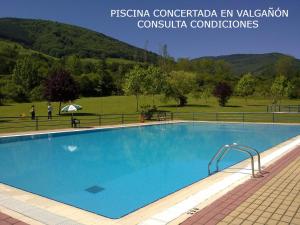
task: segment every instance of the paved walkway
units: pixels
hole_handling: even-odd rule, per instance
[[[243,224],[247,225],[254,224],[268,224],[272,225],[278,224],[283,225],[285,224],[300,225],[300,146],[264,170],[267,171],[262,178],[257,178],[251,179],[228,193],[210,205],[198,212],[181,224],[184,225],[199,225],[203,224],[207,225],[216,224],[224,225],[228,224],[237,225]]]

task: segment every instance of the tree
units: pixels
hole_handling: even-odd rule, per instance
[[[15,66],[15,68],[12,77],[13,83],[21,88],[27,97],[28,98],[30,91],[41,83],[41,79],[38,74],[37,66],[35,64],[32,60],[30,56],[27,56],[23,58],[18,60]]]
[[[146,94],[151,95],[152,95],[152,104],[154,107],[154,100],[155,95],[160,94],[163,90],[166,84],[166,74],[163,72],[162,72],[160,68],[150,65],[144,72],[145,72],[145,78],[144,87]]]
[[[66,68],[70,71],[71,71],[72,74],[78,76],[76,75],[80,75],[82,72],[82,65],[80,57],[76,55],[72,55],[72,56],[67,57],[66,62]]]
[[[300,98],[300,77],[296,77],[292,79],[290,79],[292,80],[288,82],[287,89],[287,96],[290,98]]]
[[[205,87],[201,93],[201,98],[204,98],[206,105],[208,102],[208,98],[210,98],[212,94],[212,88],[210,87]]]
[[[224,107],[233,93],[231,86],[224,82],[219,82],[215,87],[213,93],[213,94],[217,99],[218,97],[219,105],[223,107]]]
[[[198,60],[196,60],[192,61],[193,66],[194,70],[198,75],[206,80],[206,84],[209,84],[214,85],[219,82],[224,81],[228,81],[233,79],[232,72],[230,64],[222,60],[202,59]]]
[[[192,92],[195,89],[196,85],[196,78],[194,73],[187,72],[181,71],[172,71],[169,77],[167,77],[165,90],[164,90],[166,99],[167,98],[172,98],[179,102],[178,103],[179,106],[183,106],[187,104],[187,95]]]
[[[4,104],[3,103],[5,96],[0,89],[0,106]]]
[[[247,97],[248,97],[254,94],[255,88],[255,80],[251,73],[247,73],[249,74],[245,74],[239,81],[236,87],[236,90],[237,94],[244,98],[247,104]]]
[[[125,75],[124,92],[128,95],[134,95],[136,98],[136,111],[140,110],[139,109],[139,96],[144,93],[144,84],[146,75],[145,71],[142,67],[138,66],[136,66]]]
[[[179,58],[177,61],[176,66],[176,70],[191,71],[193,71],[193,65],[191,61],[187,58]]]
[[[97,90],[100,96],[108,96],[112,94],[114,87],[113,79],[109,72],[108,71],[106,60],[105,56],[103,54],[97,68],[97,72],[99,75],[99,79],[97,87]]]
[[[57,69],[59,70],[54,71],[48,78],[45,83],[45,96],[48,101],[55,101],[59,102],[59,113],[60,115],[61,103],[63,102],[72,101],[78,98],[79,96],[79,89],[77,84],[71,75],[68,71],[61,69]]]
[[[293,57],[287,56],[281,56],[277,61],[275,64],[275,66],[276,74],[280,74],[286,77],[290,78],[294,77],[294,76],[297,71],[297,69],[295,67],[295,59]]]
[[[100,78],[99,74],[95,73],[89,73],[87,74],[83,74],[79,77],[80,93],[82,96],[87,97],[96,96],[100,96],[99,89],[98,91],[98,86]]]
[[[279,100],[279,103],[284,95],[285,97],[286,91],[285,89],[287,85],[287,80],[285,76],[281,75],[280,75],[276,77],[271,87],[271,88],[272,104],[276,104]]]
[[[160,56],[158,60],[158,64],[162,71],[166,73],[168,73],[174,68],[175,64],[174,59],[169,55],[168,48],[167,44],[164,44],[159,46],[159,50]]]

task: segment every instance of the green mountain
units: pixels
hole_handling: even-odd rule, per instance
[[[283,58],[289,58],[292,63],[296,67],[300,70],[300,60],[290,56],[279,53],[268,53],[264,54],[236,54],[220,56],[212,57],[203,57],[191,60],[193,61],[206,60],[222,60],[228,63],[231,67],[235,75],[239,75],[250,72],[257,75],[262,74],[272,73],[275,67],[279,60]]]
[[[25,47],[51,56],[60,58],[61,57],[76,54],[83,58],[98,58],[104,56],[111,58],[119,58],[137,61],[143,61],[146,56],[149,62],[153,62],[157,60],[158,55],[154,53],[135,47],[97,32],[76,26],[51,21],[28,19],[6,18],[0,18],[0,38],[18,43]]]
[[[10,74],[18,57],[25,54],[37,54],[48,62],[65,56],[74,55],[78,55],[85,62],[93,62],[104,55],[108,58],[110,62],[127,63],[135,64],[138,61],[144,61],[146,56],[148,62],[156,62],[159,57],[157,54],[135,47],[100,33],[76,26],[51,21],[28,19],[6,18],[0,18],[0,59],[2,63],[0,66],[0,74]],[[265,54],[238,54],[210,57],[203,57],[190,60],[193,62],[208,60],[219,61],[224,61],[229,64],[233,72],[237,76],[248,72],[265,77],[272,77],[276,72],[275,70],[278,63],[282,58],[289,58],[289,63],[292,63],[295,69],[300,71],[300,60],[280,53],[269,53]]]

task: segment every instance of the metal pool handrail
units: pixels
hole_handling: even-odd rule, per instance
[[[251,162],[252,176],[255,177],[254,157],[254,155],[250,151],[255,152],[258,158],[258,165],[259,173],[263,174],[262,173],[261,166],[260,156],[259,152],[255,149],[251,147],[243,145],[240,145],[236,143],[234,143],[230,145],[225,145],[221,147],[211,160],[208,165],[208,172],[210,176],[212,174],[210,168],[211,165],[213,161],[215,161],[217,158],[216,165],[216,171],[214,171],[214,173],[219,171],[219,163],[230,150],[240,151],[249,155],[251,159]]]
[[[220,148],[219,149],[210,161],[208,165],[208,174],[211,175],[212,174],[210,168],[212,163],[219,155],[223,150],[228,148],[231,146],[227,145],[225,145]]]

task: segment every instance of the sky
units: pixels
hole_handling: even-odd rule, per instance
[[[41,19],[51,20],[76,25],[97,31],[120,40],[139,47],[144,48],[146,42],[148,42],[148,49],[155,52],[159,52],[159,46],[167,43],[170,56],[177,58],[181,57],[194,58],[204,56],[212,56],[242,53],[260,53],[279,52],[291,55],[300,59],[300,4],[299,0],[184,0],[0,0],[0,17],[11,17]],[[217,9],[267,9],[270,7],[284,9],[289,9],[289,18],[269,18],[259,19],[260,29],[237,29],[233,30],[219,29],[215,30],[205,29],[158,30],[152,29],[138,29],[136,25],[137,19],[119,19],[110,17],[110,9],[117,9]]]

